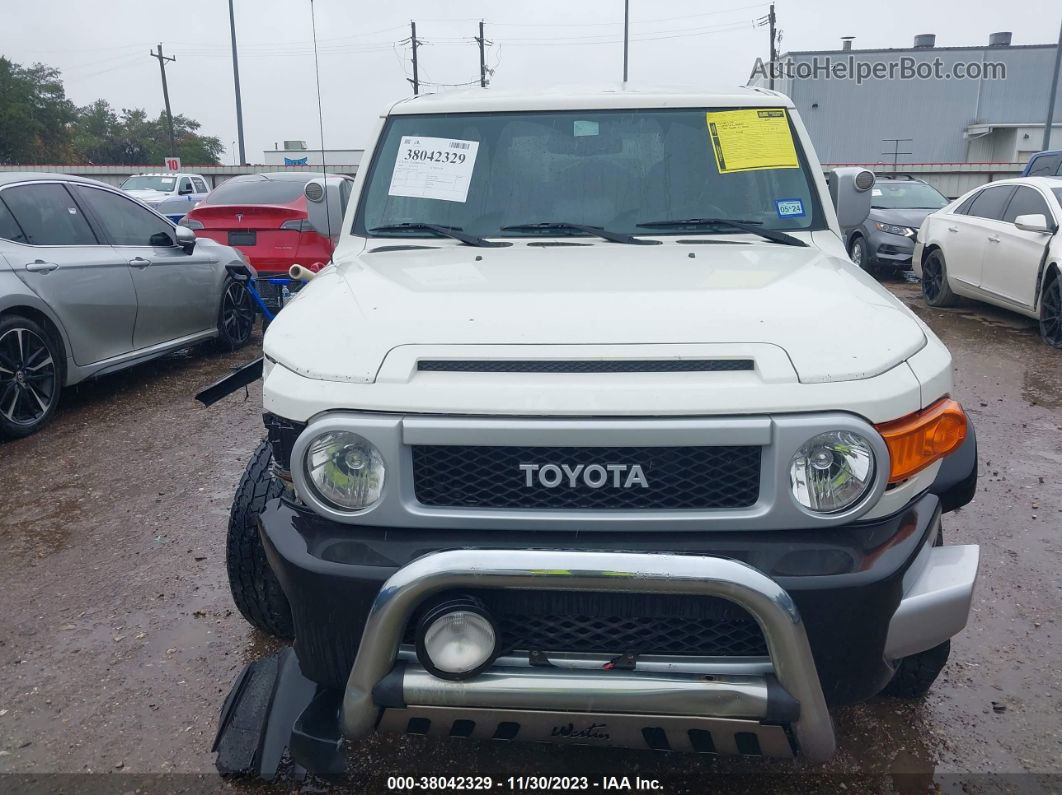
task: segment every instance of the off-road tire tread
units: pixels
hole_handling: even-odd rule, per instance
[[[904,658],[897,669],[891,681],[882,692],[883,695],[904,699],[919,699],[927,693],[947,662],[950,652],[950,639],[943,643],[926,651]]]
[[[271,475],[272,452],[267,441],[263,440],[256,449],[247,466],[238,486],[231,509],[227,535],[226,562],[230,587],[235,604],[240,612],[249,623],[268,634],[284,640],[293,638],[294,632],[290,605],[266,557],[258,532],[257,517],[267,501],[282,494],[282,485]]]

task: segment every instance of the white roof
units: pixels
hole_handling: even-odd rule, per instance
[[[794,107],[792,101],[784,95],[763,88],[742,86],[713,91],[702,87],[647,87],[618,84],[593,86],[557,86],[545,89],[502,90],[477,88],[434,94],[424,94],[397,102],[389,110],[390,114],[450,113],[465,112],[496,112],[530,110],[598,110],[632,108],[678,108],[772,106]]]
[[[1039,187],[1045,190],[1052,190],[1062,187],[1062,177],[1058,176],[1029,176],[1025,177],[1017,177],[999,180],[995,180],[979,187],[983,187],[999,185],[1021,184]]]

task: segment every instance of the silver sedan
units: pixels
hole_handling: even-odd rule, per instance
[[[39,429],[54,411],[64,387],[215,338],[228,350],[240,347],[250,339],[255,318],[255,305],[245,285],[256,274],[237,251],[209,240],[197,241],[193,232],[174,224],[111,186],[95,181],[66,175],[10,172],[0,175],[0,437],[22,437]]]

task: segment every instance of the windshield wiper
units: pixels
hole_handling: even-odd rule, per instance
[[[779,231],[757,228],[756,224],[763,222],[713,218],[691,218],[654,221],[636,224],[638,227],[647,228],[690,227],[725,226],[758,235],[770,241],[792,246],[807,247],[807,243],[791,235]]]
[[[475,235],[465,233],[458,227],[416,222],[405,222],[374,227],[368,230],[371,233],[406,231],[428,231],[440,236],[455,239],[467,245],[482,247],[499,247],[513,245],[509,242],[491,241]]]
[[[642,245],[651,244],[658,244],[662,241],[641,239],[631,235],[607,230],[600,227],[575,223],[563,222],[541,222],[503,226],[500,231],[535,231],[539,230],[550,231],[562,231],[581,232],[588,235],[597,236],[611,242]]]

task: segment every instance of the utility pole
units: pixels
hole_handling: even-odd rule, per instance
[[[769,48],[768,79],[768,88],[773,91],[775,87],[775,73],[776,69],[775,65],[778,57],[777,48],[778,34],[776,28],[776,22],[775,7],[773,3],[769,6],[769,13],[765,16],[757,19],[757,26],[761,27],[765,25],[769,26],[770,43]]]
[[[629,0],[624,0],[624,36],[623,59],[623,83],[628,82],[628,62],[629,40]]]
[[[480,69],[480,84],[484,89],[487,85],[487,74],[485,62],[485,50],[484,23],[481,19],[479,23],[479,36],[475,39],[478,43],[479,47]]]
[[[776,22],[775,7],[773,3],[770,5],[768,18],[769,22],[770,48],[770,57],[771,69],[769,75],[769,89],[774,91],[775,85],[775,64],[777,59],[776,40]]]
[[[158,43],[157,51],[148,52],[150,56],[158,59],[160,67],[166,114],[168,123],[169,138],[170,146],[170,154],[176,157],[177,153],[173,122],[169,97],[165,65],[167,61],[172,62],[176,60],[174,56],[164,56],[162,43]]]
[[[893,159],[893,172],[896,172],[898,168],[898,157],[901,155],[911,155],[911,152],[903,152],[899,151],[899,144],[902,142],[908,143],[914,140],[910,138],[898,138],[894,139],[881,139],[885,143],[894,143],[894,148],[892,152],[883,152],[882,155],[892,155]]]
[[[234,18],[234,7],[233,0],[229,0],[229,7],[231,42],[233,70],[235,93],[238,143],[239,151],[239,164],[246,164],[245,145],[242,112],[242,105],[239,72],[235,23]]]
[[[413,92],[415,96],[419,94],[419,87],[418,66],[417,51],[419,43],[416,34],[416,26],[415,21],[411,21],[411,33],[412,59],[413,79],[412,77]]]
[[[1062,68],[1062,25],[1060,29],[1049,96],[1048,108],[1042,145],[1042,150],[1049,150],[1053,122],[1056,94],[1057,94],[1060,68]]]

